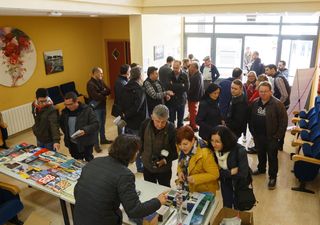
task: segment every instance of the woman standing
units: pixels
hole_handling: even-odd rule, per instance
[[[248,186],[248,182],[249,168],[247,156],[246,152],[245,147],[237,143],[237,138],[230,129],[224,126],[218,126],[211,132],[211,139],[209,143],[209,148],[214,151],[215,158],[219,166],[221,189],[223,200],[223,207],[233,208],[237,209],[237,196],[236,191],[239,187]]]
[[[120,202],[129,218],[142,218],[153,213],[161,207],[166,201],[166,197],[164,192],[157,197],[143,203],[141,203],[135,188],[135,176],[128,168],[128,164],[134,162],[138,151],[141,146],[139,138],[133,135],[125,135],[118,136],[110,147],[109,156],[97,158],[91,161],[83,168],[82,173],[75,188],[74,193],[76,202],[74,212],[74,223],[77,225],[118,225],[122,224],[122,213],[119,208]]]
[[[218,104],[219,100],[218,100],[221,90],[220,86],[214,83],[211,83],[206,90],[204,95],[200,103],[199,110],[196,118],[196,122],[199,126],[199,136],[204,140],[208,140],[211,132],[214,127],[222,124],[222,118],[220,112],[220,110]]]
[[[202,140],[195,137],[194,132],[190,126],[183,126],[177,130],[177,134],[176,138],[178,147],[180,151],[179,159],[178,164],[178,181],[182,186],[183,189],[192,192],[210,192],[215,193],[218,188],[218,182],[219,174],[218,167],[214,159],[212,152],[208,148],[206,143]]]
[[[251,98],[255,91],[256,87],[257,76],[255,71],[249,71],[247,75],[247,81],[244,85],[244,86],[246,90],[247,96],[248,102],[250,98]]]

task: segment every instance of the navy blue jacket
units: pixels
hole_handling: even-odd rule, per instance
[[[210,70],[211,74],[212,82],[216,81],[220,76],[220,74],[216,66],[212,64],[211,65],[211,72]],[[205,66],[204,63],[203,63],[200,68],[200,71],[202,74]]]

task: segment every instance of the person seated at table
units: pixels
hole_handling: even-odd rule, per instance
[[[248,185],[249,168],[247,155],[245,147],[237,143],[237,137],[229,128],[225,126],[220,125],[215,127],[211,133],[209,143],[209,148],[214,152],[216,160],[220,168],[220,177],[221,191],[223,199],[223,207],[233,208],[237,209],[237,203],[236,190],[238,190],[241,185],[246,186]]]
[[[180,153],[178,160],[178,181],[182,188],[183,189],[192,192],[210,192],[215,193],[218,188],[218,184],[219,172],[218,167],[214,159],[212,152],[208,148],[206,142],[201,139],[196,138],[193,129],[189,126],[183,126],[177,130],[176,140]]]
[[[8,138],[7,125],[3,120],[3,118],[1,112],[0,113],[0,150],[1,148],[6,149],[10,148],[8,147],[6,143],[6,139]]]
[[[135,187],[135,177],[128,167],[128,163],[133,163],[141,146],[141,142],[137,136],[124,134],[117,137],[109,150],[109,156],[96,158],[88,163],[83,169],[80,177],[74,191],[75,200],[74,221],[75,225],[118,225],[122,224],[122,213],[119,207],[121,203],[129,218],[142,218],[153,213],[161,207],[167,200],[165,193],[160,194],[157,198],[152,198],[151,200],[141,203]]]

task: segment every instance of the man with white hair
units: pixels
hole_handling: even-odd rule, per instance
[[[150,120],[149,118],[144,121],[141,126],[139,134],[142,143],[141,150],[142,161],[144,166],[143,172],[144,180],[166,186],[170,187],[170,182],[172,175],[172,171],[171,169],[173,160],[177,159],[177,152],[175,144],[176,135],[176,131],[173,123],[168,121],[169,115],[169,110],[164,104],[160,104],[154,107]]]

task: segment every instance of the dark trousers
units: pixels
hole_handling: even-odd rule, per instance
[[[179,128],[183,126],[183,122],[185,110],[185,105],[178,105],[176,106],[170,106],[169,109],[169,121],[170,121],[174,124],[177,117],[177,128]]]
[[[72,142],[71,142],[69,147],[69,151],[70,153],[73,158],[78,160],[79,159],[81,160],[86,159],[84,160],[88,162],[90,161],[94,158],[93,153],[93,145],[83,146],[83,150],[84,151],[80,152],[77,144]]]
[[[232,208],[235,206],[235,199],[234,190],[232,182],[232,179],[222,179],[220,183],[221,183],[221,192],[223,200],[223,207]]]
[[[253,138],[257,149],[259,163],[258,164],[258,169],[261,173],[266,171],[266,165],[268,159],[268,173],[270,178],[275,178],[277,177],[278,169],[278,160],[277,156],[278,152],[278,140],[274,138],[268,138],[265,136],[258,136]]]
[[[96,115],[97,119],[99,123],[99,131],[100,141],[106,139],[105,134],[105,130],[106,114],[106,109],[95,109],[94,111]],[[97,137],[95,145],[98,146],[99,146],[99,142],[98,137]]]
[[[136,167],[138,172],[142,172],[144,168],[143,167],[142,159],[141,158],[141,154],[139,153],[136,158]],[[131,134],[137,136],[139,136],[139,130],[135,130],[128,127],[125,127],[125,133],[127,134]]]
[[[172,173],[171,168],[169,171],[160,173],[153,173],[149,171],[145,168],[144,167],[143,173],[145,182],[146,181],[148,181],[154,183],[159,183],[161,185],[165,186],[170,187],[170,182],[172,175]]]

